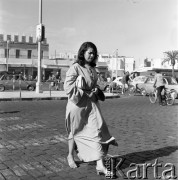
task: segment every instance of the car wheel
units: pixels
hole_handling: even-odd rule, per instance
[[[5,89],[6,88],[2,85],[0,85],[0,92],[4,91]]]
[[[131,85],[129,88],[129,94],[132,95],[135,93],[135,87]]]
[[[141,92],[141,95],[146,96],[147,94],[146,90],[143,88],[141,88],[140,92],[141,90],[140,94]]]
[[[35,87],[30,85],[30,87],[29,85],[27,89],[30,91],[34,91],[35,89]]]

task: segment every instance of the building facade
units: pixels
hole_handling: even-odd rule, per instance
[[[104,54],[106,55],[100,55],[99,58],[99,62],[106,62],[108,66],[108,70],[110,71],[110,76],[113,77],[123,76],[124,72],[128,71],[130,72],[134,71],[135,67],[135,61],[133,57],[119,56],[115,57],[117,56],[112,56],[108,54],[109,55]]]
[[[141,75],[150,75],[150,74],[154,75],[156,70],[159,70],[162,74],[166,74],[167,75],[172,76],[172,67],[171,62],[165,62],[163,65],[162,63],[164,59],[163,58],[159,58],[149,59],[146,58],[146,64],[144,61],[144,64],[135,69],[135,72],[137,72]],[[176,63],[174,67],[175,74],[178,79],[178,61],[176,61]]]
[[[0,74],[4,72],[13,73],[20,73],[27,78],[31,79],[35,79],[37,77],[38,61],[38,44],[37,42],[33,40],[33,37],[29,37],[23,36],[19,37],[18,35],[14,35],[13,38],[11,35],[7,35],[5,38],[3,34],[0,34]],[[42,60],[41,58],[42,76],[43,80],[48,80],[51,76],[56,74],[58,72],[60,75],[62,80],[64,80],[66,75],[66,72],[73,63],[76,57],[76,54],[70,55],[69,57],[68,53],[65,57],[61,56],[60,58],[49,58],[49,44],[48,44],[46,39],[42,42],[41,47],[41,54]],[[106,63],[102,63],[98,62],[96,67],[97,71],[105,77],[107,73],[108,69],[108,65]]]
[[[32,78],[36,77],[37,73],[38,52],[38,46],[37,42],[34,42],[33,37],[29,37],[23,36],[19,37],[18,35],[14,35],[14,37],[10,36],[12,35],[8,35],[5,39],[3,34],[0,34],[0,71],[7,71],[10,73],[21,73],[24,75],[28,75],[34,77]],[[42,42],[41,47],[41,53],[42,61],[48,59],[49,59],[49,45],[46,40]]]

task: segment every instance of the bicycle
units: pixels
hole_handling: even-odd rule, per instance
[[[121,91],[120,93],[124,95],[127,96],[134,96],[137,92],[136,88],[132,85],[129,85],[124,89],[123,94],[122,91],[122,86],[121,89],[120,87]]]
[[[164,95],[162,95],[162,97],[166,106],[166,104],[169,105],[173,105],[175,101],[175,91],[167,89],[168,88],[164,88]],[[157,90],[155,87],[154,89],[149,95],[149,99],[151,103],[156,103],[157,99]]]
[[[143,88],[139,88],[138,85],[137,83],[135,86],[131,85],[130,84],[129,91],[130,94],[136,96],[134,95],[139,95],[146,96],[147,94],[146,90]]]

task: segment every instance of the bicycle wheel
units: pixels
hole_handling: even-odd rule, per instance
[[[157,97],[156,93],[152,92],[149,94],[149,99],[151,103],[155,103],[157,99]]]
[[[135,92],[136,88],[134,86],[130,86],[128,90],[129,95],[135,95],[136,93]]]
[[[171,94],[171,92],[167,94],[166,99],[167,105],[173,105],[175,101],[174,95]]]

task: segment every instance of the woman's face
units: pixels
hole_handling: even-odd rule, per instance
[[[94,52],[93,48],[88,48],[87,52],[86,50],[84,54],[85,62],[88,64],[92,62],[94,58]]]

